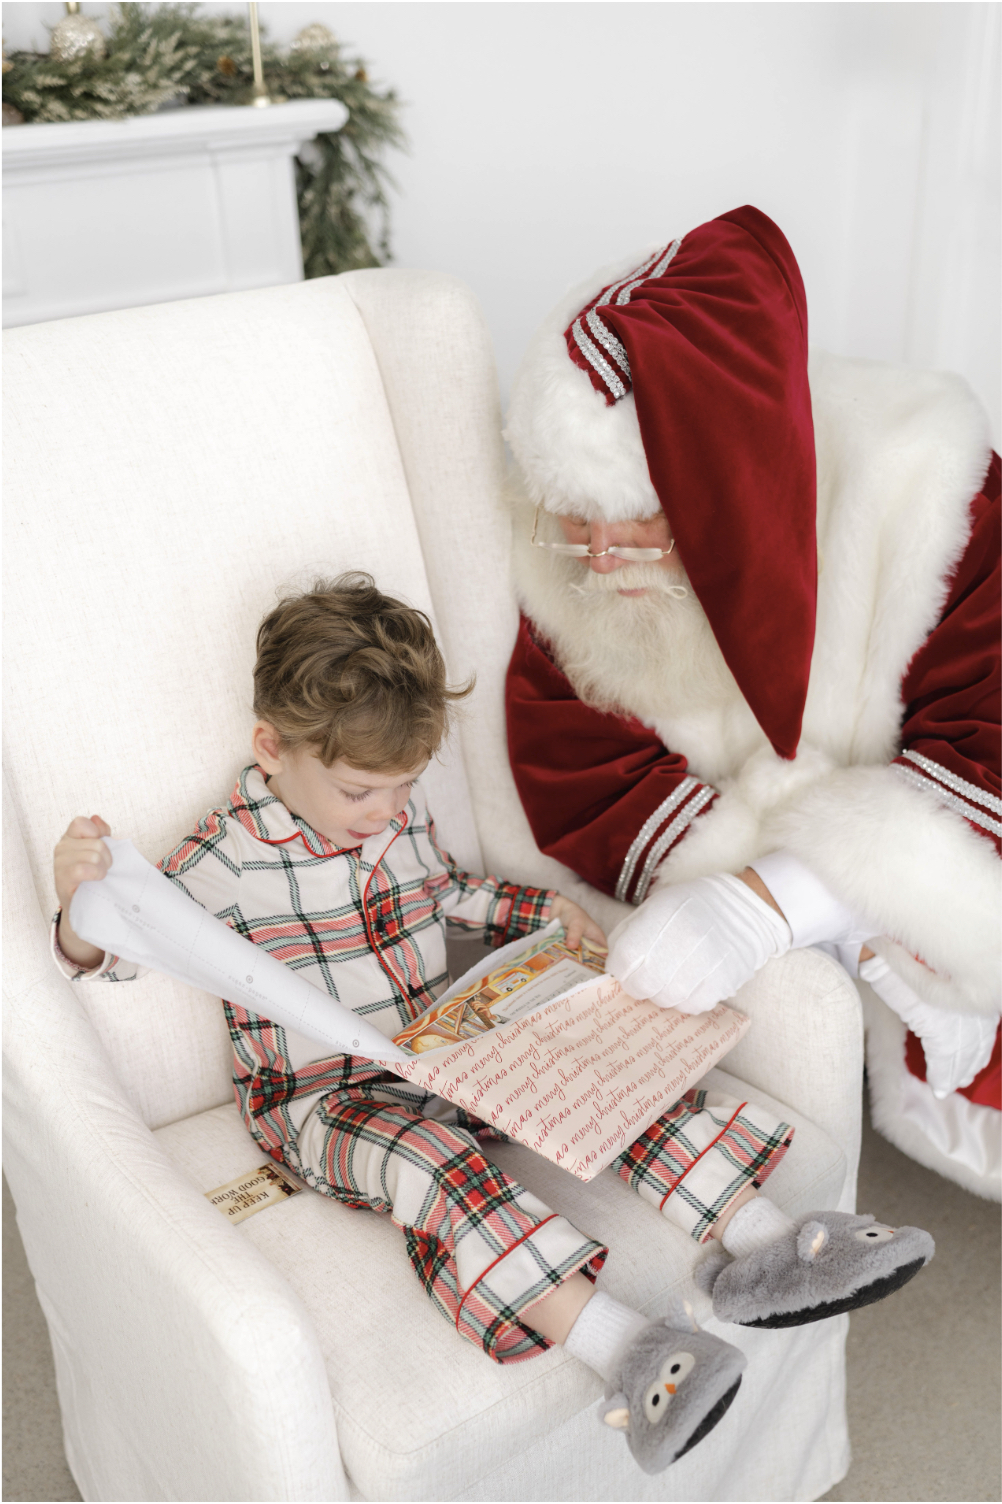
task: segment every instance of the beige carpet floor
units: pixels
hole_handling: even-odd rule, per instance
[[[893,1149],[866,1125],[858,1204],[893,1224],[913,1223],[927,1227],[937,1240],[937,1258],[912,1283],[885,1302],[852,1315],[848,1347],[849,1411],[854,1460],[848,1476],[825,1497],[842,1501],[978,1501],[1002,1499],[1000,1468],[1000,1208],[974,1197],[920,1167]],[[4,1182],[3,1499],[14,1501],[64,1501],[81,1499],[64,1459],[49,1340],[18,1235],[11,1198]]]

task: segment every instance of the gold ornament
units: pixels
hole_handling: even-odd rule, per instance
[[[226,77],[235,77],[238,71],[236,62],[229,55],[222,55],[217,60],[216,68],[218,72]]]
[[[313,23],[302,29],[297,35],[291,45],[290,51],[306,52],[327,51],[336,46],[336,37],[323,23]]]
[[[54,61],[66,63],[81,61],[87,57],[98,60],[105,56],[106,48],[103,35],[96,21],[80,13],[79,0],[66,0],[67,15],[55,25],[51,34],[49,55]]]

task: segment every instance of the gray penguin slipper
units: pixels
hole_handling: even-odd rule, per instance
[[[691,1318],[673,1318],[649,1325],[626,1349],[608,1388],[600,1413],[605,1424],[625,1431],[629,1448],[638,1465],[648,1474],[656,1474],[671,1465],[711,1432],[723,1417],[738,1391],[746,1356],[730,1344],[699,1329]]]
[[[711,1295],[714,1315],[724,1321],[760,1328],[780,1328],[807,1324],[879,1301],[908,1282],[935,1254],[933,1237],[922,1229],[908,1226],[893,1228],[877,1222],[872,1215],[858,1215],[825,1210],[811,1213],[797,1228],[760,1249],[733,1259],[716,1250],[696,1271],[697,1282]]]

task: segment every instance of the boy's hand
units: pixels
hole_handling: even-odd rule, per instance
[[[68,913],[71,899],[81,882],[102,880],[111,866],[111,855],[101,838],[111,834],[110,827],[99,815],[88,818],[79,816],[72,821],[54,850],[54,881],[61,912],[58,934],[59,946],[68,959],[87,969],[97,965],[104,953],[77,936],[69,926]]]
[[[569,948],[574,949],[581,943],[582,937],[603,946],[607,945],[606,936],[594,920],[592,920],[585,910],[568,898],[556,893],[549,904],[548,920],[559,919],[565,930],[565,941]]]

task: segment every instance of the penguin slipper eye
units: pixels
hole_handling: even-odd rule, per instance
[[[895,1234],[895,1229],[885,1226],[875,1226],[871,1226],[857,1230],[854,1235],[857,1240],[864,1243],[884,1243],[892,1239]]]
[[[649,1386],[645,1393],[643,1402],[645,1415],[649,1424],[657,1424],[667,1412],[671,1397],[664,1383],[659,1380]]]
[[[677,1385],[681,1383],[692,1370],[695,1364],[695,1357],[688,1352],[682,1351],[673,1354],[662,1364],[660,1375],[662,1383]]]
[[[679,1352],[672,1355],[662,1364],[658,1380],[651,1384],[645,1392],[643,1403],[646,1417],[649,1423],[657,1424],[665,1414],[678,1386],[691,1371],[695,1363],[694,1356],[686,1352]]]

